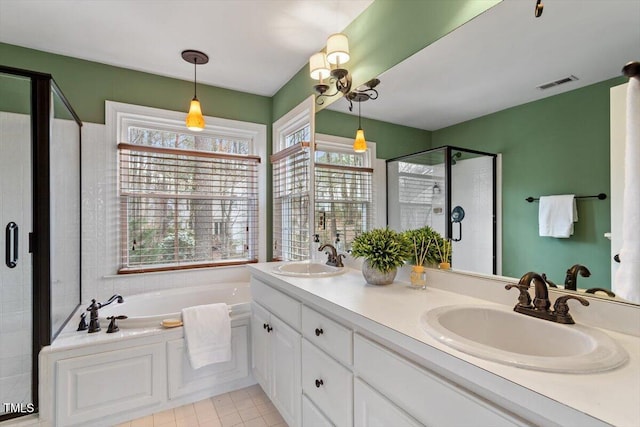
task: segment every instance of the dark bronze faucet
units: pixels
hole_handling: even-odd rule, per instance
[[[570,299],[577,299],[583,306],[588,306],[589,302],[581,297],[573,295],[565,295],[558,298],[554,304],[553,310],[549,310],[550,304],[546,281],[538,274],[534,272],[529,272],[522,276],[518,284],[511,284],[504,286],[508,290],[515,287],[519,290],[518,302],[514,308],[514,311],[527,315],[559,323],[568,324],[574,324],[575,322],[569,313],[569,308],[567,302]],[[532,281],[534,282],[535,296],[532,304],[529,292],[530,285]]]
[[[338,254],[336,248],[330,244],[324,244],[317,249],[322,252],[327,247],[329,251],[324,252],[328,255],[328,259],[326,265],[338,267],[344,267],[342,260],[345,256],[344,254]]]
[[[567,270],[564,285],[565,285],[565,289],[570,290],[577,290],[577,277],[579,273],[583,277],[590,277],[591,274],[587,267],[579,264],[575,264]]]

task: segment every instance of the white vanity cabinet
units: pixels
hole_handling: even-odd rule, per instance
[[[353,359],[353,331],[308,306],[302,306],[302,388],[305,395],[324,415],[321,417],[314,413],[311,407],[303,406],[303,419],[307,420],[313,417],[318,420],[317,424],[321,425],[328,420],[333,425],[348,427],[352,425],[353,415],[353,377],[350,366]],[[311,415],[305,412],[310,411]]]
[[[497,407],[482,399],[463,388],[413,363],[375,342],[356,334],[354,341],[354,368],[357,375],[400,408],[425,425],[466,425],[509,426],[522,425],[521,421]],[[386,411],[379,407],[375,409],[376,419],[383,419],[398,411],[392,404],[388,402]],[[368,408],[368,413],[373,415],[372,409]]]
[[[301,425],[301,364],[300,303],[256,280],[252,279],[251,285],[254,302],[252,304],[252,364],[255,377],[278,410],[285,421],[291,426]],[[285,323],[279,316],[289,319],[290,324]]]

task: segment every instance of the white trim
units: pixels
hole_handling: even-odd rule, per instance
[[[261,156],[261,161],[258,167],[259,181],[258,185],[259,203],[258,225],[259,229],[258,258],[260,262],[266,261],[267,226],[266,222],[267,196],[267,169],[266,164],[268,160],[267,153],[267,126],[262,124],[205,116],[206,123],[204,134],[240,136],[252,140],[251,149],[253,155]],[[187,129],[184,123],[186,113],[111,101],[106,100],[105,105],[105,122],[107,129],[107,139],[111,144],[126,141],[126,124],[139,123],[151,123],[158,124],[165,129],[190,134],[198,134]],[[116,245],[119,251],[120,245],[120,238],[118,235]],[[117,171],[115,179],[117,180]]]

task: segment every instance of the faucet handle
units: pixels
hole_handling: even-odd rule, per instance
[[[554,312],[557,317],[557,322],[567,324],[574,324],[575,322],[572,317],[569,313],[568,300],[574,299],[580,302],[583,306],[587,306],[590,304],[589,301],[581,297],[574,295],[565,295],[557,298],[554,304]]]
[[[505,286],[505,289],[508,290],[515,287],[519,290],[518,302],[517,306],[531,308],[533,307],[531,297],[528,291],[530,286],[522,284],[518,283],[519,284],[509,284]]]

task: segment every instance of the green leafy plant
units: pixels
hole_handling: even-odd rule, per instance
[[[355,257],[362,257],[369,261],[371,267],[385,273],[403,265],[411,250],[411,245],[409,241],[403,234],[387,228],[382,229],[373,229],[363,233],[356,237],[352,243],[351,254]]]
[[[442,237],[442,235],[428,226],[426,226],[418,229],[407,230],[403,233],[407,239],[411,244],[412,250],[407,259],[411,264],[423,266],[437,264],[441,262],[449,262],[450,258],[450,242]]]

